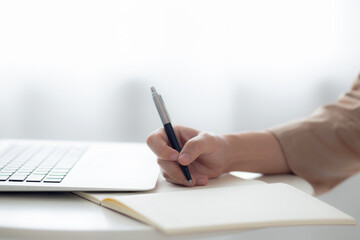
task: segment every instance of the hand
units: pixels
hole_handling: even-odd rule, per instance
[[[147,139],[147,143],[150,148],[158,157],[158,163],[161,167],[162,173],[166,180],[173,183],[190,186],[180,168],[179,163],[185,166],[188,166],[192,177],[193,186],[198,185],[206,185],[209,178],[216,178],[227,170],[228,165],[226,162],[226,142],[225,138],[205,132],[201,132],[191,128],[180,126],[175,126],[174,129],[176,135],[182,148],[180,154],[172,148],[165,132],[163,128],[157,130],[150,135]]]
[[[245,171],[262,173],[267,174],[282,174],[291,172],[279,143],[271,133],[267,131],[255,132],[248,132],[235,134],[221,135],[221,136],[199,131],[188,127],[176,126],[174,130],[182,147],[180,154],[171,147],[165,132],[163,128],[156,131],[149,136],[147,140],[147,144],[158,157],[158,162],[167,181],[177,184],[190,186],[177,163],[190,167],[189,168],[193,182],[192,186],[197,185],[206,185],[209,179],[217,177],[223,173],[234,171]]]

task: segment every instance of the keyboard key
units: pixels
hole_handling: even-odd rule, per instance
[[[47,178],[43,181],[46,183],[60,183],[61,182],[63,178]]]
[[[62,146],[58,147],[54,146],[24,145],[13,145],[1,153],[0,154],[0,181],[27,182],[49,182],[58,183],[62,181],[63,179],[81,157],[86,150],[86,148],[80,147]]]
[[[4,173],[5,174],[12,174],[16,171],[10,170],[2,170],[1,169],[0,174]]]
[[[50,173],[46,176],[53,177],[63,177],[68,173]]]
[[[30,175],[26,180],[26,182],[41,182],[44,178],[46,175]]]
[[[57,173],[62,174],[66,174],[70,171],[69,170],[65,171],[67,170],[52,170],[51,173]]]
[[[29,171],[18,171],[14,174],[24,175],[28,175],[27,176],[31,174],[31,172]]]
[[[12,169],[1,169],[0,172],[14,172],[14,170]]]
[[[32,171],[37,167],[26,167],[22,166],[19,170],[28,170]]]
[[[51,170],[53,171],[57,171],[68,172],[71,168],[70,167],[66,168],[61,168],[55,167]]]
[[[11,176],[8,175],[0,175],[0,181],[5,181]]]
[[[35,166],[23,166],[19,169],[33,170],[37,167]]]
[[[13,174],[9,173],[0,173],[0,176],[11,176]]]
[[[52,169],[50,168],[36,168],[35,171],[44,172],[48,172]]]
[[[52,179],[62,179],[65,177],[63,176],[49,176],[47,175],[45,180]]]
[[[25,180],[26,179],[28,175],[25,175],[16,174],[12,175],[9,179],[9,181],[17,181],[21,182]]]
[[[7,166],[5,167],[1,170],[15,171],[18,169],[19,169],[19,167],[15,167],[11,166],[9,167]]]
[[[31,174],[38,175],[44,175],[48,174],[48,171],[35,171]]]

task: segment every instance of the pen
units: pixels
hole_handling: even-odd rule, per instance
[[[173,148],[180,153],[181,149],[172,126],[170,118],[165,106],[164,102],[160,94],[157,93],[155,88],[151,86],[152,95],[155,105],[160,116],[162,122],[164,126],[165,131],[170,142]],[[184,166],[179,163],[179,165],[188,183],[192,185],[192,181],[191,176],[189,170],[187,166]]]

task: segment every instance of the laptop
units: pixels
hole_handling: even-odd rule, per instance
[[[148,148],[145,143],[129,143],[85,142],[22,140],[0,140],[0,191],[141,191],[150,190],[155,187],[159,173],[159,168],[156,162],[156,157]]]

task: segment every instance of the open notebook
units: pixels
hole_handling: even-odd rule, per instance
[[[211,231],[255,228],[276,226],[299,225],[323,225],[327,224],[354,225],[355,221],[352,217],[304,192],[284,183],[267,183],[255,180],[243,180],[230,175],[224,175],[218,179],[209,181],[208,186],[202,187],[186,188],[165,182],[163,178],[159,179],[157,186],[154,190],[148,192],[128,193],[95,193],[75,192],[79,196],[150,225],[167,234],[178,234]]]

